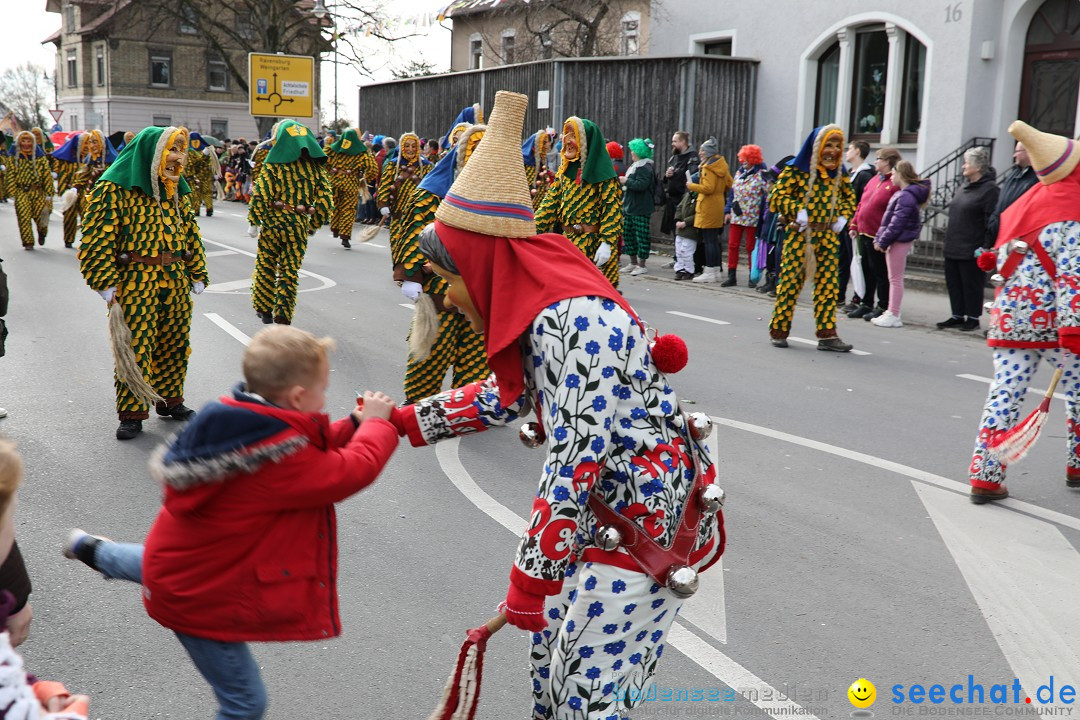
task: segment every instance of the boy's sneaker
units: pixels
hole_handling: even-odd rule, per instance
[[[645,266],[640,265],[633,269],[630,273],[631,276],[637,276],[649,273]]]
[[[629,273],[637,267],[636,263],[630,262],[626,264],[619,267],[620,273]]]
[[[894,314],[890,311],[886,311],[879,316],[873,319],[869,322],[879,327],[890,328],[898,328],[904,326],[899,316]]]
[[[94,570],[99,570],[95,563],[95,556],[98,545],[103,542],[110,542],[107,538],[91,535],[80,529],[76,528],[71,530],[62,550],[64,557],[79,560]]]

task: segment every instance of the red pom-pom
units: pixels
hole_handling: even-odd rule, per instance
[[[684,368],[688,361],[688,350],[686,344],[679,336],[672,334],[658,336],[651,349],[653,362],[656,368],[666,374],[676,373]]]
[[[980,270],[987,272],[996,270],[997,260],[997,254],[991,250],[980,254],[977,259],[977,264]]]

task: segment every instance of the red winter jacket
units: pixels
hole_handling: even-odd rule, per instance
[[[864,189],[851,226],[860,234],[867,235],[874,237],[878,232],[890,198],[900,189],[892,182],[891,173],[887,176],[877,174],[869,182]]]
[[[151,473],[165,485],[163,506],[146,540],[143,564],[144,603],[149,615],[165,627],[185,634],[224,642],[314,640],[340,635],[341,628],[338,609],[336,519],[334,505],[373,483],[396,447],[399,435],[389,421],[370,419],[357,428],[351,417],[331,424],[326,414],[306,414],[273,406],[236,388],[233,395],[205,407],[169,445],[158,450],[151,462]]]

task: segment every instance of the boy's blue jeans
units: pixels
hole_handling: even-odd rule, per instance
[[[256,662],[247,644],[222,642],[192,636],[176,632],[177,636],[202,676],[211,686],[218,700],[219,708],[215,720],[260,720],[264,715],[267,705],[266,691]],[[126,580],[141,584],[143,547],[139,544],[119,543],[104,541],[97,546],[94,559],[96,567],[106,578]]]

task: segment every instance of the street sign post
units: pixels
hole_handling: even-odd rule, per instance
[[[275,117],[314,117],[314,58],[309,56],[256,53],[249,53],[248,74],[250,114],[254,116]]]

